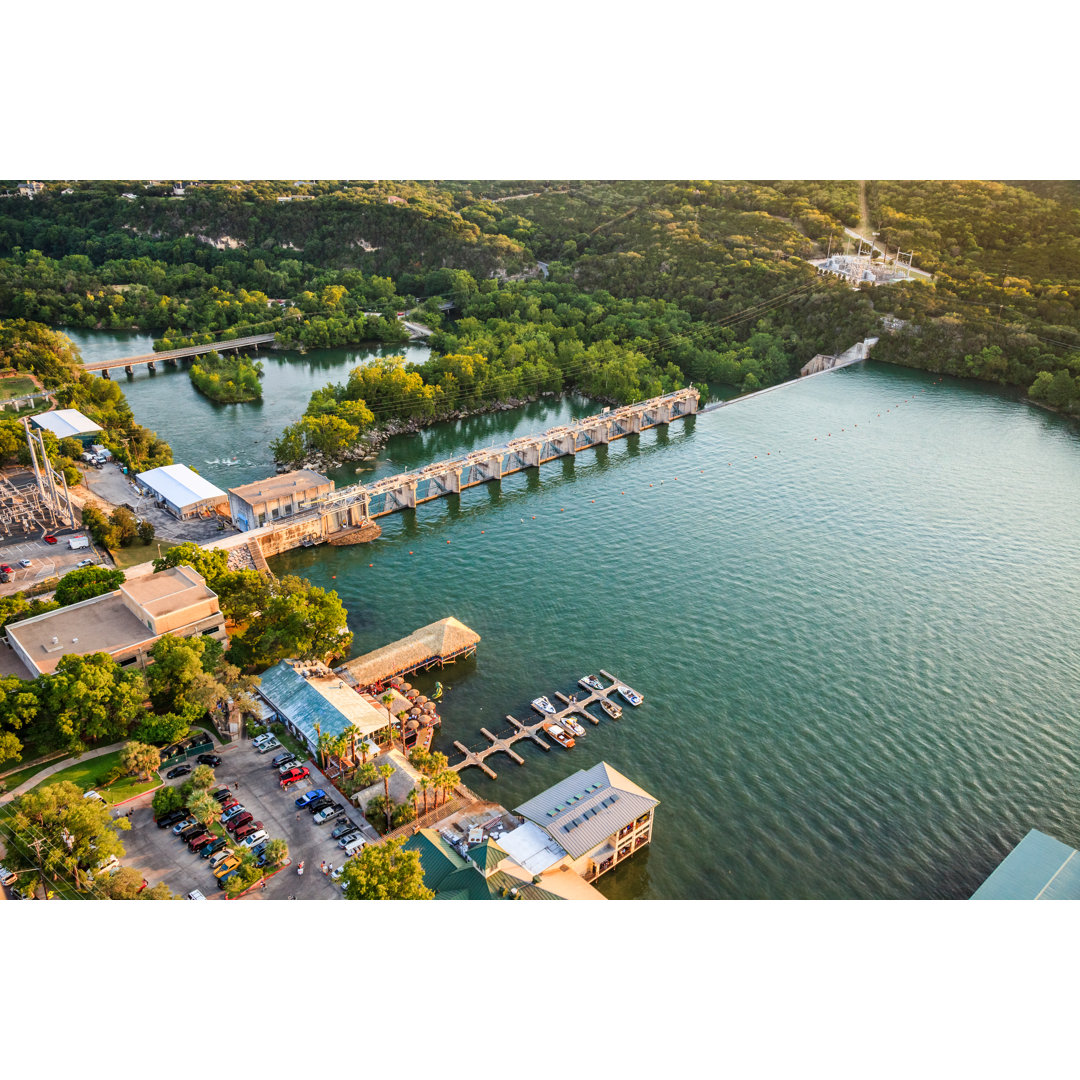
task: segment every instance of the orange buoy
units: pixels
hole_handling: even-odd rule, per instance
[[[448,544],[451,542],[448,538],[446,541],[447,545]]]
[[[484,534],[485,532],[485,530],[481,530],[481,534]]]
[[[373,567],[375,565],[373,564],[369,564],[369,567]]]
[[[410,550],[409,553],[410,555],[414,554],[414,552]]]

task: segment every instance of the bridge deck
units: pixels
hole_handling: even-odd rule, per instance
[[[171,350],[164,351],[84,364],[84,369],[90,372],[104,371],[202,355],[210,352],[242,348],[255,345],[272,343],[277,335],[273,333],[269,333],[213,342]]]

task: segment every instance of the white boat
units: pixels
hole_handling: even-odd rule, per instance
[[[603,686],[597,676],[591,674],[584,677],[579,680],[579,685],[589,689],[598,690],[602,690]]]
[[[557,711],[546,696],[535,699],[531,702],[532,707],[538,711],[544,713],[555,715]]]
[[[572,748],[575,744],[574,739],[571,737],[556,724],[548,722],[542,725],[543,730],[554,740],[565,748]]]
[[[639,706],[643,701],[643,697],[631,688],[621,684],[615,687],[619,695],[632,706]]]
[[[586,732],[582,725],[569,715],[564,715],[560,722],[570,733],[577,737],[582,737],[586,735]]]

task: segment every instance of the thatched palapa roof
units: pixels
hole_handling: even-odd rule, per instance
[[[405,638],[351,660],[344,666],[360,686],[369,686],[377,682],[384,682],[392,676],[412,671],[436,662],[448,660],[473,650],[481,637],[454,617],[448,617],[417,630]]]

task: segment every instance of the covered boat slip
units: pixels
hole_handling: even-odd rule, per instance
[[[448,662],[471,655],[481,639],[479,635],[452,616],[428,625],[395,642],[349,661],[336,670],[356,686],[362,688],[384,683],[390,678]]]
[[[1015,899],[1020,900],[1043,900],[1080,899],[1080,854],[1066,844],[1033,828],[997,867],[972,896],[973,900]]]

